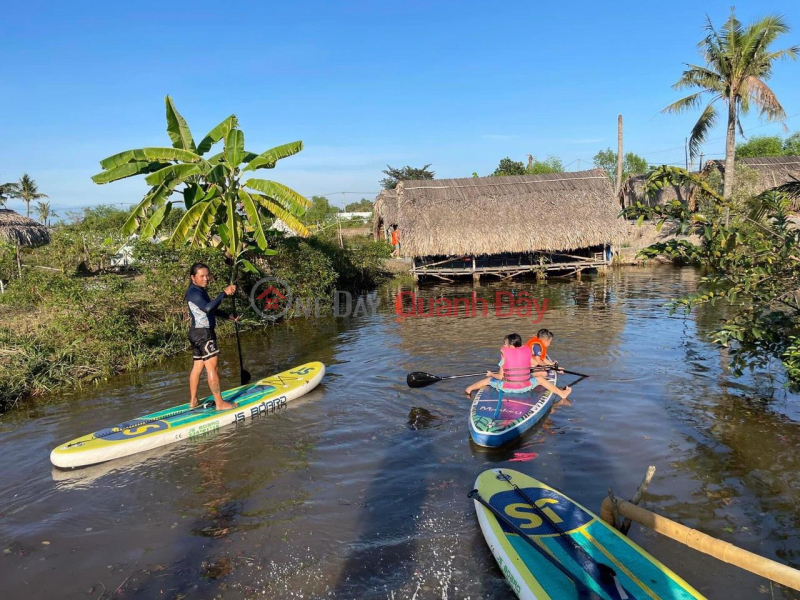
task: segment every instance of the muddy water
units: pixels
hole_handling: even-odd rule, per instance
[[[753,551],[800,566],[800,478],[798,398],[782,392],[779,371],[733,380],[724,373],[726,357],[707,343],[701,335],[721,317],[715,310],[669,317],[663,302],[696,286],[697,272],[664,267],[621,270],[604,278],[481,286],[476,295],[490,299],[498,291],[526,291],[549,306],[542,323],[557,334],[550,352],[571,369],[594,374],[575,388],[572,406],[559,408],[513,447],[488,453],[470,444],[462,382],[445,382],[417,391],[405,387],[405,374],[413,369],[445,374],[481,371],[495,364],[502,336],[515,330],[526,336],[538,328],[529,317],[480,317],[398,318],[394,311],[397,282],[378,289],[379,309],[375,315],[297,321],[248,334],[243,341],[248,369],[255,374],[275,372],[308,360],[323,360],[330,370],[319,389],[284,412],[196,441],[70,473],[52,470],[47,456],[52,447],[77,435],[185,400],[185,372],[191,361],[188,355],[98,387],[56,397],[0,419],[0,595],[4,598],[513,598],[482,537],[467,493],[480,471],[493,466],[516,468],[545,481],[597,511],[609,485],[621,496],[630,497],[650,463],[659,469],[644,503],[650,508]],[[797,596],[633,526],[631,536],[710,598],[791,598]],[[422,297],[471,297],[472,286],[422,287]],[[235,344],[224,343],[223,383],[236,384]]]

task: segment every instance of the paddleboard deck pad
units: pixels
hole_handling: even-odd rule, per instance
[[[51,453],[51,462],[58,468],[72,468],[90,465],[123,457],[161,446],[215,432],[221,427],[255,417],[280,411],[291,401],[308,393],[318,385],[325,373],[325,365],[319,362],[311,362],[265,378],[253,383],[221,392],[223,399],[236,405],[232,410],[216,411],[212,395],[200,400],[196,409],[190,409],[188,403],[146,415],[75,439],[54,449]]]
[[[521,600],[568,600],[593,597],[608,600],[630,599],[635,600],[684,600],[705,598],[686,582],[636,544],[582,506],[556,490],[535,479],[510,469],[493,469],[483,472],[474,485],[480,496],[534,543],[529,543],[476,499],[474,503],[481,529],[492,553],[511,587]],[[613,577],[599,576],[599,562],[613,570]],[[532,502],[547,515],[544,519],[527,501]],[[574,547],[567,536],[585,550],[585,554]],[[527,499],[512,487],[512,482],[520,488]],[[555,562],[571,575],[566,575]]]
[[[477,445],[487,447],[497,447],[507,444],[525,433],[545,415],[557,397],[542,386],[538,386],[524,393],[503,392],[503,400],[498,419],[494,419],[500,392],[488,385],[478,391],[473,401],[469,417],[469,426],[471,437]],[[557,381],[557,374],[553,371],[549,371],[548,379],[555,386]]]

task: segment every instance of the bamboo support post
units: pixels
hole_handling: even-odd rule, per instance
[[[645,509],[623,500],[616,500],[616,510],[623,516],[698,551],[800,592],[800,571],[793,568],[737,547],[730,543],[717,539]],[[609,497],[602,501],[601,518],[611,525],[614,516],[614,506]]]
[[[613,491],[613,490],[609,485],[608,492],[608,497],[607,499],[610,503],[611,507],[611,511],[610,516],[613,521],[608,521],[608,519],[603,518],[612,525],[617,530],[619,526],[619,522],[618,503]],[[604,503],[605,505],[605,498]]]
[[[656,470],[655,466],[652,465],[648,467],[646,474],[631,501],[631,504],[638,505],[647,489],[653,477]],[[631,524],[631,520],[626,517],[620,528],[620,532],[626,535],[630,528]]]
[[[16,251],[16,259],[18,270],[18,274],[19,278],[22,278],[22,268],[20,256],[20,246],[18,242],[15,247]]]

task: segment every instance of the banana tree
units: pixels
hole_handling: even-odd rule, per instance
[[[258,272],[254,265],[244,257],[245,253],[268,255],[276,253],[269,249],[262,219],[278,218],[300,236],[308,236],[309,232],[299,220],[311,203],[297,192],[278,182],[252,177],[256,170],[274,168],[279,160],[298,153],[303,147],[301,141],[291,142],[257,154],[246,150],[244,134],[239,128],[236,116],[231,115],[218,124],[197,145],[185,120],[178,112],[169,96],[165,97],[167,130],[173,147],[150,147],[124,151],[100,161],[103,171],[92,178],[95,183],[104,184],[142,174],[150,188],[122,228],[122,234],[129,235],[138,231],[143,238],[152,238],[165,221],[175,201],[170,199],[176,192],[181,194],[186,211],[169,238],[170,245],[213,246],[223,248],[232,259],[231,282],[239,266],[254,273]],[[222,151],[206,158],[210,150],[219,142],[223,143]]]

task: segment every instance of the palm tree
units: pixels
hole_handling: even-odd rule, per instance
[[[45,194],[38,192],[38,186],[34,180],[26,173],[24,173],[18,184],[13,184],[17,187],[11,192],[11,197],[17,198],[26,202],[26,217],[30,217],[30,203],[35,200],[38,200],[49,197]]]
[[[9,198],[13,198],[18,188],[18,184],[10,182],[6,183],[0,184],[0,207],[3,207]]]
[[[769,121],[783,121],[786,117],[785,112],[773,91],[764,83],[771,77],[773,62],[779,59],[796,59],[800,46],[793,46],[784,50],[770,51],[770,45],[780,36],[790,30],[781,16],[769,15],[744,27],[732,10],[729,18],[718,32],[708,18],[706,28],[707,36],[697,45],[706,63],[705,67],[689,64],[679,80],[673,85],[673,89],[700,88],[700,90],[667,106],[662,112],[677,113],[698,107],[707,93],[713,96],[690,133],[689,147],[692,158],[697,156],[708,132],[717,121],[718,113],[715,104],[720,99],[727,107],[726,153],[724,174],[723,197],[730,198],[733,187],[736,128],[743,134],[740,116],[748,114],[752,105]]]
[[[50,203],[48,202],[43,202],[39,201],[35,209],[37,213],[42,224],[49,227],[49,219],[52,217],[59,217],[58,214],[51,210]]]

